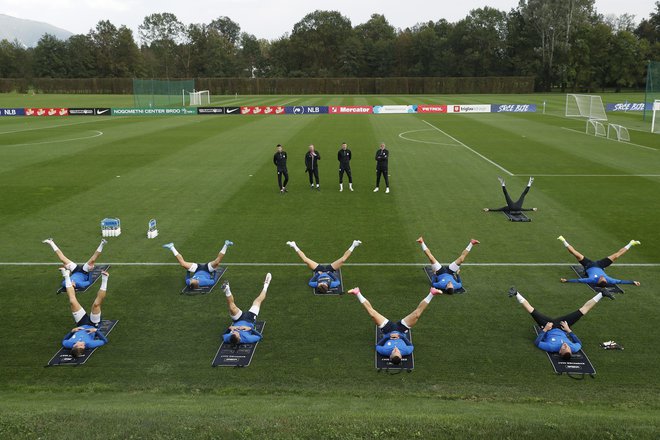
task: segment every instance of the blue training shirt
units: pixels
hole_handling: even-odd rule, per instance
[[[100,330],[92,333],[87,332],[88,329],[94,329],[95,327],[88,325],[83,325],[81,330],[74,332],[69,332],[62,341],[62,345],[64,348],[71,349],[74,344],[81,341],[85,343],[85,348],[95,348],[103,345],[107,343],[107,339]]]
[[[555,353],[559,351],[563,343],[567,343],[573,353],[574,353],[580,350],[582,346],[581,342],[576,335],[572,332],[568,334],[562,330],[557,328],[553,328],[547,332],[541,331],[534,342],[537,347],[547,352]]]
[[[603,269],[595,266],[587,269],[586,270],[587,277],[583,278],[575,279],[570,279],[566,282],[576,283],[597,284],[600,277],[603,276],[606,280],[608,284],[634,284],[634,281],[630,280],[622,280],[613,278],[608,276]]]
[[[444,273],[439,275],[434,275],[432,284],[435,288],[439,289],[444,290],[449,282],[452,282],[454,289],[458,289],[462,287],[462,283],[459,277],[455,278],[450,274]]]
[[[186,285],[190,285],[191,280],[194,279],[198,281],[200,287],[209,287],[214,285],[215,279],[214,275],[208,272],[203,270],[199,270],[191,276],[189,272],[187,275],[186,278]]]
[[[70,281],[74,284],[76,288],[83,289],[87,288],[91,284],[90,275],[83,272],[75,272],[70,275]],[[64,279],[61,284],[65,289],[65,283]]]
[[[384,335],[382,339],[377,343],[376,347],[376,351],[381,355],[386,356],[390,356],[394,348],[398,348],[402,356],[410,355],[413,351],[414,347],[410,341],[403,334],[399,332],[392,332]],[[395,333],[400,335],[399,339],[390,339],[390,336]]]
[[[340,285],[340,281],[338,277],[335,272],[316,272],[309,282],[309,286],[313,288],[318,288],[319,278],[330,278],[329,287],[334,289]]]
[[[262,335],[254,328],[254,323],[247,321],[237,321],[231,325],[234,326],[243,326],[250,327],[252,330],[239,330],[240,340],[241,343],[254,343],[258,342],[262,339]],[[230,342],[231,332],[228,328],[223,336],[223,340],[226,344]]]

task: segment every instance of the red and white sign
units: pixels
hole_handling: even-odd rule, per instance
[[[69,112],[68,113],[68,108],[25,108],[25,115],[28,116],[68,116]]]
[[[285,114],[285,108],[281,106],[277,106],[275,110],[275,114],[279,115],[280,114]]]
[[[482,104],[480,105],[447,105],[447,113],[491,113],[491,106],[488,104]]]
[[[447,105],[418,105],[417,110],[418,113],[447,113]]]
[[[369,106],[329,106],[329,113],[334,114],[373,114],[373,107]]]
[[[249,114],[253,114],[254,110],[254,107],[241,107],[241,114],[245,115]]]

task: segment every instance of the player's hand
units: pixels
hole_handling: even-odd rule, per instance
[[[72,333],[73,331],[74,333],[79,331],[82,330],[82,327],[76,327],[72,329]]]
[[[544,332],[547,332],[553,328],[553,323],[551,322],[547,322],[543,329]]]
[[[636,286],[640,286],[641,283],[638,281],[633,281],[633,284]]]
[[[92,329],[87,329],[87,333],[90,334],[95,332],[99,329],[95,328],[90,328]]]
[[[568,333],[571,333],[571,330],[567,322],[565,321],[561,321],[560,323],[562,330],[563,330]]]
[[[565,283],[567,282],[567,279],[565,278],[560,278],[560,282]]]

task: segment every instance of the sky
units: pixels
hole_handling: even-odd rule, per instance
[[[435,21],[443,18],[453,23],[467,16],[470,10],[488,6],[508,12],[519,4],[518,0],[406,0],[381,0],[377,1],[341,0],[176,0],[0,0],[0,13],[20,18],[45,22],[77,34],[85,34],[101,20],[108,20],[116,26],[125,25],[133,30],[137,40],[137,29],[147,15],[160,12],[172,12],[183,24],[208,23],[218,17],[227,16],[240,25],[242,30],[261,38],[272,40],[291,32],[294,25],[308,13],[318,9],[338,11],[350,19],[353,26],[366,22],[373,13],[382,13],[394,27],[403,29],[420,22]],[[650,15],[655,8],[655,0],[595,0],[595,6],[598,12],[605,15],[613,14],[618,16],[626,13],[634,15],[637,23]]]

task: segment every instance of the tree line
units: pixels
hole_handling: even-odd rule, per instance
[[[464,18],[454,23],[442,19],[420,23],[410,28],[395,29],[382,14],[373,14],[367,22],[355,26],[339,12],[319,10],[308,14],[293,26],[291,32],[271,41],[241,31],[239,24],[224,16],[207,23],[185,25],[172,13],[157,13],[146,16],[138,29],[137,41],[131,29],[103,20],[86,34],[74,35],[64,42],[46,33],[34,48],[24,48],[18,42],[0,41],[0,78],[321,78],[534,76],[537,90],[547,91],[556,88],[589,91],[608,88],[644,87],[648,60],[660,60],[660,1],[655,1],[655,10],[638,24],[632,15],[603,16],[594,9],[594,0],[521,0],[517,7],[507,12],[486,6],[473,10]]]

